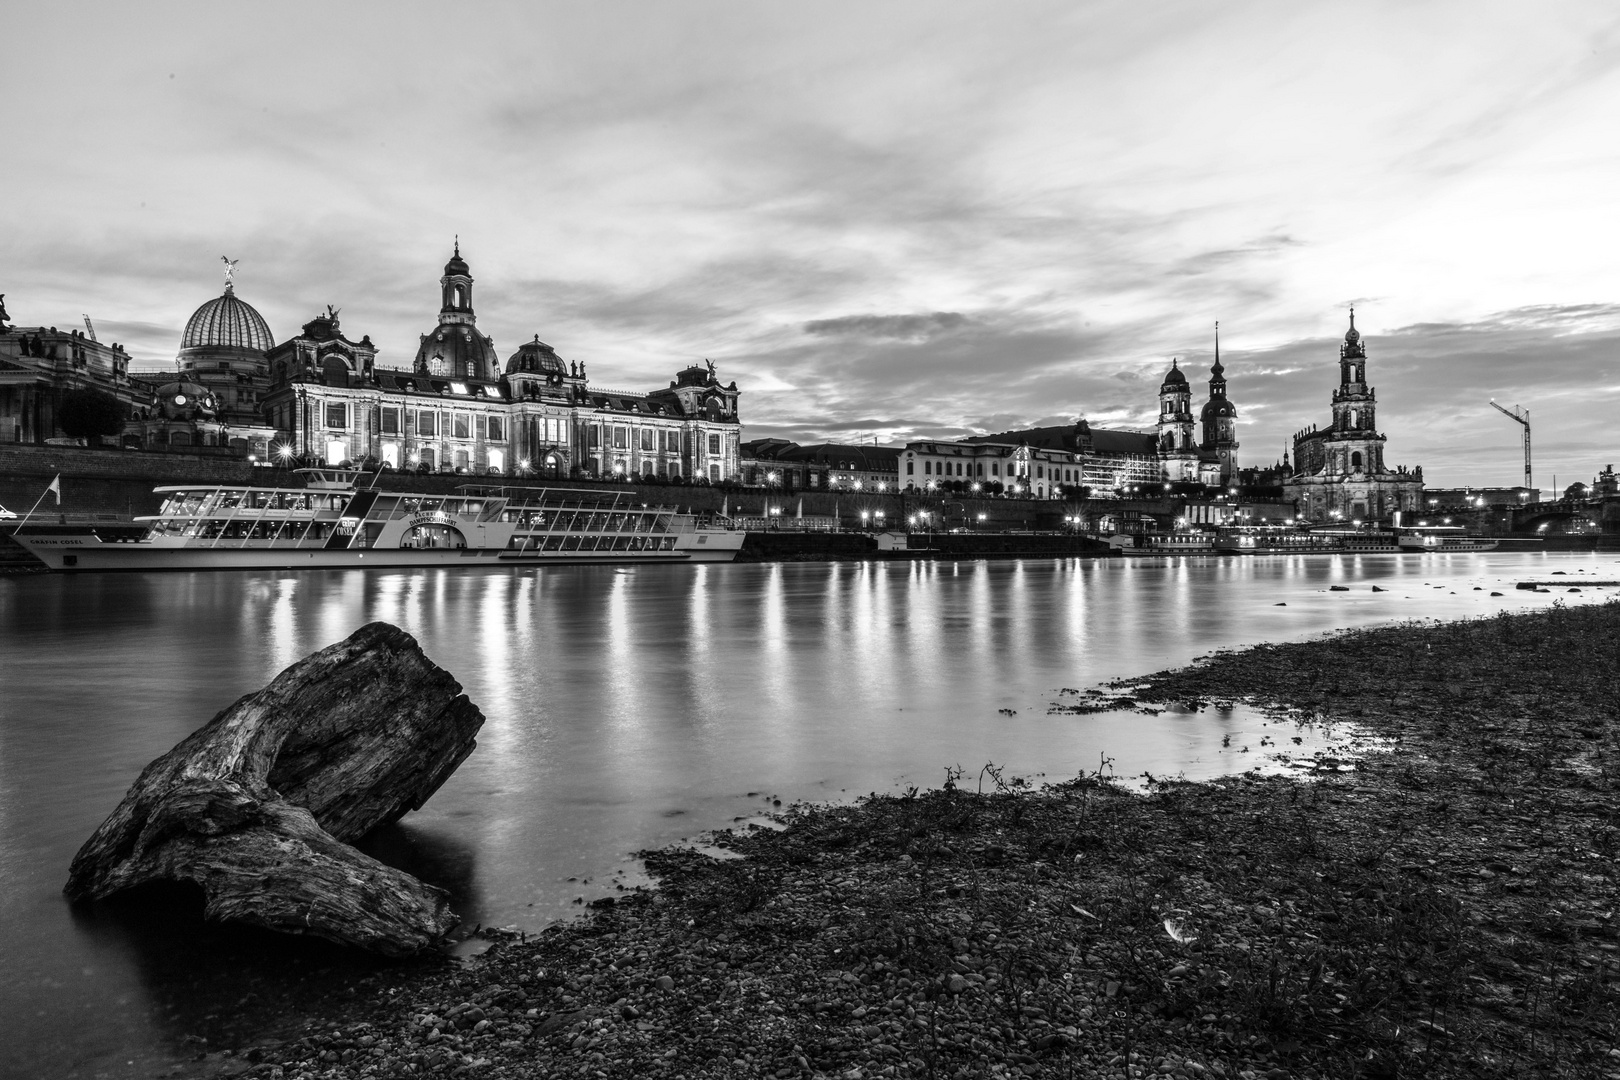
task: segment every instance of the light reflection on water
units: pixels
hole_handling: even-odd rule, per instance
[[[633,851],[676,841],[770,810],[771,801],[834,799],[906,784],[937,785],[950,765],[974,774],[989,760],[1017,774],[1063,779],[1113,758],[1115,772],[1206,777],[1249,767],[1261,755],[1260,737],[1289,738],[1249,713],[1047,715],[1060,690],[1182,663],[1211,650],[1408,617],[1451,617],[1601,598],[1612,589],[1535,595],[1511,590],[1515,577],[1618,577],[1613,556],[1487,554],[1455,556],[802,564],[525,570],[119,575],[0,578],[0,925],[4,926],[0,1015],[30,1018],[27,1038],[5,1040],[0,1070],[67,1075],[78,1061],[109,1070],[187,1032],[155,1015],[160,986],[116,925],[72,920],[59,892],[71,854],[115,804],[141,767],[229,703],[300,657],[377,618],[401,625],[460,680],[487,717],[478,750],[435,797],[385,842],[385,854],[449,885],[467,922],[539,926],[634,875]]]

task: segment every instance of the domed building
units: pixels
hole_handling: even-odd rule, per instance
[[[712,364],[686,368],[667,387],[642,393],[602,390],[588,385],[585,362],[566,361],[537,335],[517,348],[501,368],[491,340],[477,330],[470,272],[457,244],[441,278],[441,306],[436,329],[422,336],[410,369],[379,367],[369,336],[355,343],[341,336],[335,309],[271,351],[266,414],[275,425],[275,459],[379,464],[401,470],[479,475],[724,481],[737,478],[740,431],[737,384],[722,385]]]
[[[267,353],[276,343],[265,318],[251,305],[234,294],[234,263],[227,261],[224,292],[199,306],[185,325],[176,362],[182,378],[207,388],[217,406],[219,422],[229,431],[222,444],[231,446],[239,452],[264,457],[274,433],[262,413],[262,398],[268,383]]]

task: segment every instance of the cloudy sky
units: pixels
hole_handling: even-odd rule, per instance
[[[1246,464],[1274,461],[1296,428],[1326,419],[1349,304],[1366,339],[1391,462],[1423,466],[1431,486],[1520,480],[1518,429],[1486,402],[1528,406],[1536,425],[1537,483],[1562,486],[1620,458],[1611,418],[1620,394],[1620,16],[1612,3],[1035,3],[610,3],[562,4],[15,4],[7,6],[0,120],[9,153],[0,198],[0,290],[16,323],[77,324],[82,312],[150,367],[171,364],[186,317],[221,286],[219,256],[240,259],[238,289],[284,338],[327,303],[339,307],[349,336],[371,335],[385,364],[407,366],[438,308],[437,280],[456,233],[473,270],[480,323],[503,357],[536,333],[610,389],[650,388],[705,356],[742,387],[748,436],[886,442],[1088,418],[1098,426],[1150,425],[1161,373],[1179,356],[1201,390],[1218,319]]]

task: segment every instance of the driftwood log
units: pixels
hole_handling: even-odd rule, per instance
[[[419,807],[473,750],[483,716],[451,675],[431,662],[408,633],[380,621],[288,667],[262,690],[243,696],[144,770],[117,808],[76,854],[65,891],[71,900],[97,900],[152,881],[190,881],[205,894],[205,917],[326,938],[387,955],[407,955],[439,943],[457,923],[443,891],[359,852],[351,842]]]

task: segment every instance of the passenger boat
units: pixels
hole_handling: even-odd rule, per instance
[[[395,492],[357,486],[358,471],[314,468],[296,470],[305,479],[302,487],[182,485],[155,488],[164,500],[159,514],[119,525],[34,523],[26,520],[12,531],[13,538],[54,570],[148,570],[377,568],[433,566],[528,566],[558,563],[661,563],[728,562],[737,557],[745,532],[703,525],[692,515],[639,503],[628,491],[464,485],[451,495]]]
[[[1409,526],[1396,529],[1396,538],[1401,550],[1405,552],[1443,553],[1458,552],[1478,552],[1495,550],[1499,545],[1500,539],[1469,533],[1461,526]]]
[[[1329,527],[1310,528],[1279,525],[1239,525],[1219,528],[1215,538],[1215,547],[1220,551],[1237,554],[1310,554],[1395,553],[1402,549],[1397,546],[1396,534],[1386,529],[1371,528]]]
[[[1109,542],[1123,554],[1131,556],[1146,556],[1215,553],[1214,535],[1203,532],[1190,531],[1186,532],[1162,533],[1116,534]]]

